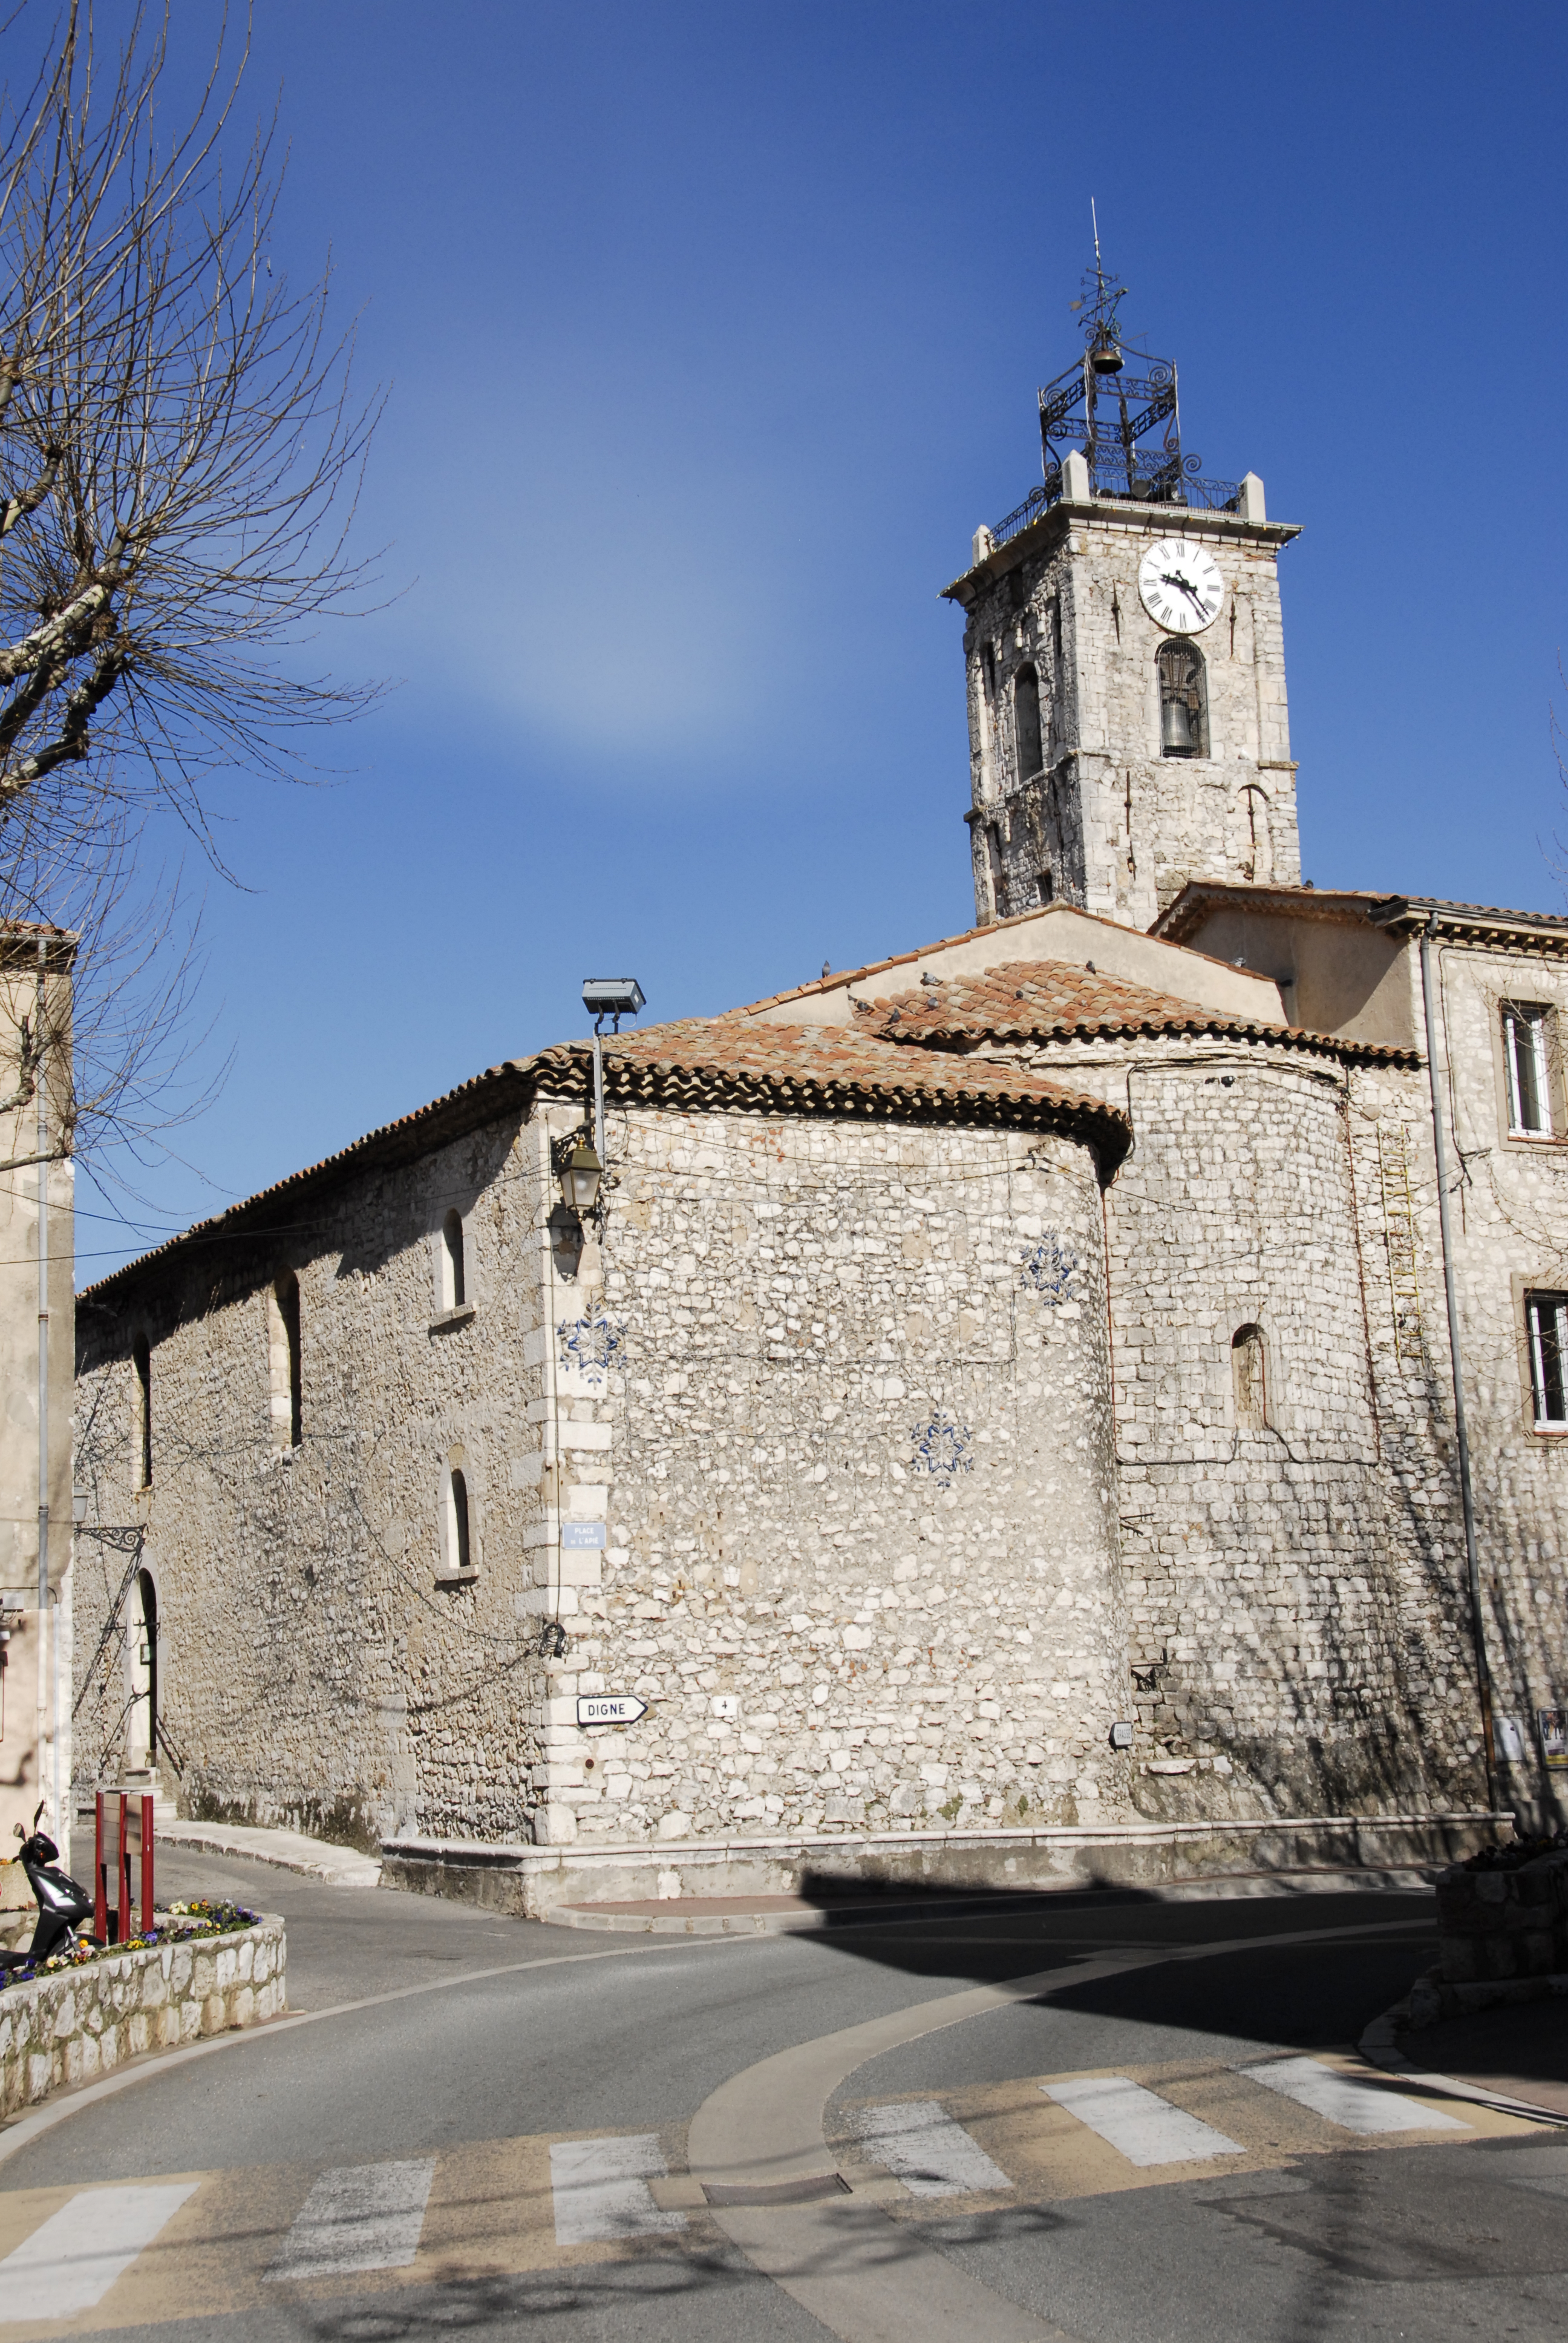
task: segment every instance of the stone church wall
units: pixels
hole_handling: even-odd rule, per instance
[[[609,1551],[558,1681],[549,1796],[583,1836],[886,1825],[902,1819],[1072,1819],[1126,1810],[1126,1763],[1108,1745],[1126,1697],[1124,1633],[1117,1585],[1100,1196],[1091,1158],[1074,1142],[985,1131],[923,1131],[825,1121],[637,1114],[611,1120],[618,1178],[605,1246],[606,1309],[618,1345],[599,1404],[613,1445],[600,1465]],[[650,1702],[650,1714],[628,1732],[579,1732],[575,1694],[629,1691]]]
[[[1453,1465],[1440,1253],[1418,1213],[1420,1335],[1397,1353],[1378,1134],[1401,1133],[1415,1190],[1435,1222],[1424,1071],[1361,1067],[1267,1044],[1173,1039],[1050,1046],[1033,1061],[1129,1109],[1137,1140],[1106,1196],[1122,1552],[1139,1734],[1137,1801],[1149,1813],[1363,1812],[1483,1802],[1484,1792]],[[1266,1386],[1265,1423],[1241,1421],[1234,1337],[1259,1328]]]
[[[271,1242],[180,1253],[120,1319],[84,1320],[80,1469],[95,1523],[139,1527],[158,1596],[160,1697],[182,1808],[194,1815],[296,1825],[357,1844],[401,1829],[460,1839],[547,1841],[957,1815],[1070,1818],[1126,1811],[1126,1760],[1109,1750],[1109,1725],[1125,1707],[1124,1634],[1117,1594],[1100,1195],[1091,1158],[1075,1142],[1030,1134],[700,1113],[611,1112],[612,1188],[604,1244],[574,1258],[550,1232],[549,1136],[579,1120],[575,1104],[477,1133],[399,1170],[351,1175]],[[82,1777],[117,1767],[127,1660],[123,1633],[95,1654],[125,1556],[84,1540]],[[268,1288],[285,1265],[298,1274],[305,1438],[292,1452],[276,1448]],[[433,1247],[453,1204],[464,1213],[471,1311],[440,1312]],[[468,1483],[473,1573],[444,1577],[442,1491],[455,1463]],[[576,1696],[606,1688],[638,1692],[649,1714],[628,1731],[578,1731]],[[150,1341],[155,1473],[140,1490],[133,1338]],[[561,1525],[604,1526],[606,1552],[561,1540]],[[558,1614],[568,1647],[548,1657],[539,1631]]]
[[[538,1151],[512,1121],[442,1149],[403,1169],[349,1179],[329,1199],[315,1198],[273,1242],[192,1248],[144,1289],[144,1305],[118,1322],[84,1316],[77,1463],[94,1521],[139,1525],[158,1594],[160,1701],[172,1749],[162,1761],[186,1814],[288,1825],[358,1845],[427,1813],[461,1835],[516,1835],[535,1758],[526,1721],[540,1688],[535,1624],[516,1613],[518,1557],[538,1493],[514,1486],[508,1460],[524,1447],[542,1375],[522,1361],[521,1330],[537,1313]],[[292,1452],[274,1446],[267,1289],[284,1265],[298,1272],[305,1440]],[[85,1686],[77,1743],[83,1778],[116,1767],[124,1708],[125,1639],[113,1636]],[[442,1579],[441,1475],[456,1453],[467,1479],[478,1567],[469,1581]],[[125,1558],[84,1539],[80,1664],[88,1668]],[[442,1313],[436,1284],[435,1238],[449,1209],[464,1214],[471,1313]],[[136,1489],[132,1334],[150,1336],[154,1484]]]

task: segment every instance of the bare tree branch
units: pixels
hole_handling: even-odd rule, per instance
[[[380,402],[351,396],[354,325],[334,323],[330,272],[294,291],[271,255],[282,177],[273,122],[236,145],[231,135],[249,45],[222,23],[208,72],[181,126],[168,127],[160,104],[171,36],[168,8],[137,6],[117,47],[102,49],[86,0],[61,0],[56,11],[22,5],[6,24],[8,60],[35,25],[39,53],[22,99],[0,98],[0,914],[83,926],[82,980],[92,989],[88,949],[111,957],[112,918],[131,917],[138,995],[166,1045],[190,1006],[179,923],[134,877],[138,825],[156,808],[173,811],[219,870],[206,789],[217,774],[308,780],[310,737],[370,705],[380,687],[334,679],[305,648],[323,621],[364,608],[372,567],[348,549],[359,484]],[[109,1129],[108,1098],[141,1130],[150,1104],[138,1072],[78,1114],[81,1131]],[[186,974],[160,993],[141,948],[155,933]]]

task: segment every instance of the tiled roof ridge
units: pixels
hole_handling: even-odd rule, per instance
[[[914,1073],[906,1053],[842,1027],[767,1025],[719,1034],[720,1021],[690,1019],[604,1040],[607,1096],[659,1100],[673,1091],[675,1104],[701,1108],[727,1095],[741,1103],[771,1100],[797,1111],[893,1114],[901,1104],[928,1113],[970,1106],[976,1121],[1047,1120],[1081,1127],[1109,1165],[1131,1144],[1131,1125],[1121,1111],[1026,1069],[990,1067]],[[108,1296],[177,1251],[276,1229],[276,1208],[357,1169],[414,1160],[513,1104],[572,1085],[587,1095],[592,1044],[583,1040],[556,1044],[526,1059],[508,1060],[185,1231],[82,1290],[77,1304],[108,1307]],[[774,1051],[783,1061],[792,1047],[825,1059],[819,1066],[765,1063]]]
[[[1422,1061],[1413,1048],[1377,1043],[1211,1011],[1117,975],[1052,961],[1005,963],[994,970],[939,980],[922,990],[879,998],[866,1007],[879,1038],[900,1046],[960,1052],[984,1039],[1090,1038],[1121,1032],[1226,1035],[1366,1061],[1416,1064]],[[1010,1004],[995,1003],[1001,1014],[988,1014],[987,994],[1010,993],[1017,1001],[1033,989],[1101,993],[1103,1006],[1047,1001],[1044,1014],[1010,1014]]]
[[[1072,1092],[1048,1076],[1030,1072],[1024,1086],[1017,1087],[1016,1070],[980,1065],[930,1067],[911,1079],[914,1061],[895,1044],[845,1026],[762,1024],[739,1029],[726,1020],[689,1020],[620,1039],[605,1051],[607,1093],[625,1081],[628,1069],[669,1070],[723,1087],[755,1086],[779,1093],[829,1096],[862,1093],[886,1098],[1004,1100],[1050,1107],[1125,1126],[1125,1116],[1093,1095]]]

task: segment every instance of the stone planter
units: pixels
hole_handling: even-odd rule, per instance
[[[105,1958],[0,1991],[0,2119],[44,2098],[56,2089],[89,2081],[135,2056],[259,2023],[282,2013],[286,2006],[285,1926],[281,1917],[264,1917],[257,1925],[219,1936],[171,1942]]]
[[[1442,1978],[1452,1986],[1543,1976],[1568,1971],[1568,1850],[1544,1855],[1513,1870],[1469,1871],[1456,1865],[1443,1872],[1437,1880]]]

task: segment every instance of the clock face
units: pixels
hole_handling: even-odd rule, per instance
[[[1192,634],[1209,626],[1220,612],[1224,598],[1224,582],[1216,562],[1201,546],[1177,537],[1160,539],[1144,556],[1139,572],[1140,593],[1145,607],[1157,624],[1176,634]]]

